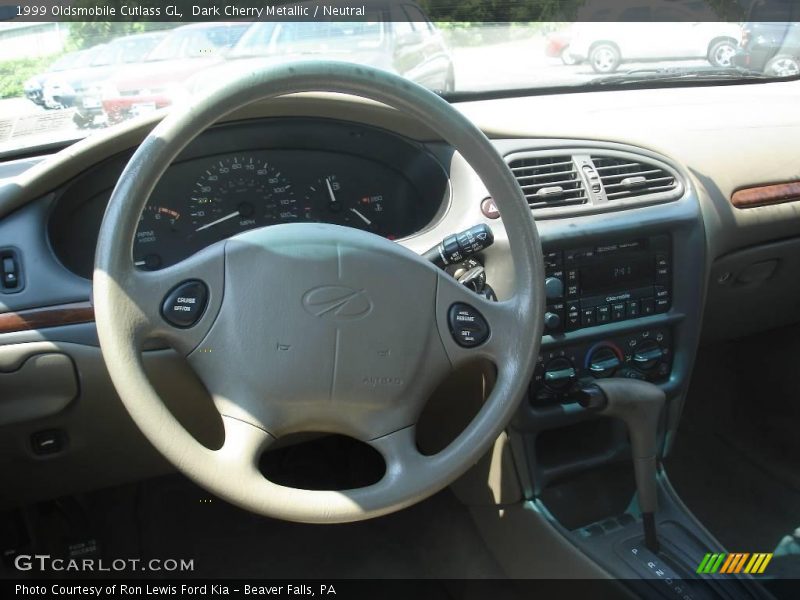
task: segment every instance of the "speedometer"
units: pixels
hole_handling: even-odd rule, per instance
[[[222,238],[244,230],[273,223],[277,220],[292,220],[291,215],[297,212],[296,202],[291,184],[280,171],[265,161],[249,156],[232,156],[221,159],[209,166],[195,183],[189,203],[189,219],[195,233]],[[279,212],[274,210],[275,206],[280,207]]]

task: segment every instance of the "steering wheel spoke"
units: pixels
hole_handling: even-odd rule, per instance
[[[454,369],[479,359],[488,360],[498,366],[507,362],[517,350],[517,344],[520,334],[520,327],[523,321],[522,314],[527,308],[523,296],[517,293],[509,299],[498,302],[494,302],[458,283],[450,276],[444,272],[440,272],[437,293],[437,322],[442,340],[451,363]]]
[[[430,459],[419,452],[416,443],[416,434],[414,426],[409,426],[369,441],[369,445],[381,453],[385,461],[386,471],[384,475],[384,480],[391,480],[404,477],[407,472],[417,472]]]
[[[275,441],[274,437],[264,429],[233,417],[222,416],[225,437],[222,447],[214,452],[215,459],[226,468],[233,469],[243,469],[250,472],[257,471],[259,458]]]
[[[177,264],[158,271],[142,271],[131,265],[117,278],[121,283],[117,284],[115,280],[107,279],[107,285],[114,290],[114,311],[127,317],[132,336],[140,348],[153,339],[165,341],[182,354],[189,354],[203,339],[214,322],[222,301],[224,282],[224,242],[209,247]]]

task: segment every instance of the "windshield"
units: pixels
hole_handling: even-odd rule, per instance
[[[357,53],[361,50],[369,48],[377,48],[383,43],[386,23],[375,21],[371,22],[317,22],[305,23],[291,22],[278,24],[272,23],[262,23],[254,24],[228,54],[228,58],[293,54],[316,54],[321,55],[337,53]]]
[[[78,52],[65,54],[54,62],[52,64],[48,70],[52,72],[57,72],[65,70],[73,66],[82,54]]]
[[[91,66],[96,66],[111,65],[121,63],[133,63],[141,61],[153,48],[159,40],[160,36],[154,35],[149,36],[132,36],[115,40],[108,45],[103,52],[98,53],[94,60],[91,62]]]
[[[163,40],[144,60],[148,61],[157,61],[209,56],[231,47],[249,27],[249,25],[232,25],[222,24],[201,27],[191,26],[177,28],[169,33]]]
[[[379,3],[360,15],[351,13],[301,21],[243,13],[219,17],[243,19],[188,24],[185,18],[173,21],[57,22],[0,22],[0,151],[87,136],[157,110],[169,110],[186,103],[193,95],[206,93],[224,78],[283,61],[327,58],[350,61],[388,70],[429,88],[452,101],[486,95],[535,94],[556,89],[560,92],[663,85],[714,85],[721,82],[761,83],[778,79],[792,80],[800,76],[800,28],[784,10],[795,3],[715,2],[700,0],[625,0],[623,8],[613,9],[616,3],[575,0],[535,3],[539,14],[555,18],[526,21],[509,12],[505,22],[485,22],[486,7],[516,3],[443,3],[432,1]],[[281,5],[285,11],[318,6],[311,2]]]

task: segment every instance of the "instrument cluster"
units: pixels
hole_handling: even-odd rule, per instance
[[[428,227],[449,206],[449,176],[439,160],[423,145],[386,131],[360,124],[328,120],[295,118],[241,122],[213,127],[196,138],[162,176],[143,211],[133,243],[132,260],[141,270],[156,270],[173,265],[212,244],[251,229],[280,224],[316,222],[358,228],[392,240],[408,237]],[[119,154],[91,168],[57,192],[48,227],[52,250],[67,268],[84,277],[91,278],[97,234],[114,186],[133,152]]]
[[[277,224],[309,222],[329,223],[361,229],[392,239],[406,237],[425,225],[424,204],[420,195],[406,178],[387,166],[359,157],[323,152],[288,150],[263,150],[214,156],[175,165],[162,183],[157,187],[141,217],[133,252],[135,264],[142,269],[152,270],[167,266],[210,244],[250,229]]]

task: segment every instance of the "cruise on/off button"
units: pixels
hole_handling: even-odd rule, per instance
[[[161,311],[164,319],[172,325],[179,328],[187,328],[193,326],[201,317],[205,309],[208,298],[208,291],[206,285],[200,280],[191,280],[180,284],[167,294],[163,302]]]

